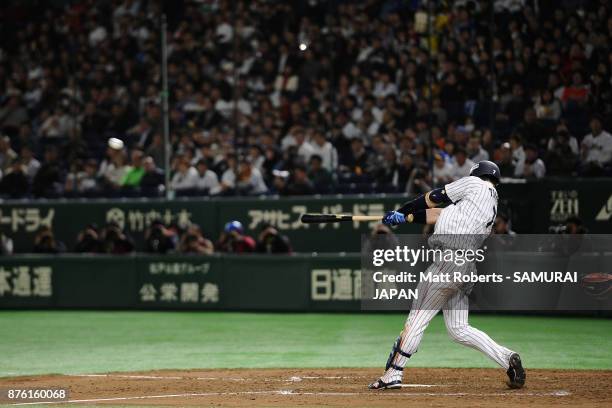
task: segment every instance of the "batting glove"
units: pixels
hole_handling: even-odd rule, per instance
[[[383,223],[384,224],[388,226],[395,226],[406,222],[406,219],[404,214],[400,212],[396,211],[390,211],[385,214],[382,221]]]

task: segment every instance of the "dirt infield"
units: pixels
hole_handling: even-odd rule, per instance
[[[381,369],[269,369],[227,370],[172,370],[126,373],[92,374],[71,376],[59,375],[0,378],[0,388],[69,388],[70,394],[69,405],[128,405],[151,406],[287,407],[292,406],[354,407],[459,406],[481,407],[500,406],[549,406],[570,405],[574,407],[612,406],[612,371],[528,370],[527,385],[523,390],[508,390],[504,383],[505,375],[502,370],[486,369],[430,369],[414,368],[407,371],[406,386],[400,390],[370,391],[365,386],[381,373]],[[1,404],[11,404],[5,400]]]

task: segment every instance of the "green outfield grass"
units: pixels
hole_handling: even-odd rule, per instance
[[[51,373],[86,373],[173,368],[306,367],[378,367],[383,365],[391,345],[403,325],[404,315],[346,314],[295,314],[140,312],[5,311],[0,313],[0,376]],[[494,316],[471,316],[471,323],[487,332],[499,342],[521,353],[525,365],[532,368],[612,369],[612,319]],[[493,363],[476,351],[452,343],[446,335],[442,318],[438,315],[426,332],[420,350],[410,361],[411,366],[446,367],[494,367]]]

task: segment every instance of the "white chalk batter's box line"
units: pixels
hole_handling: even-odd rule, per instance
[[[73,377],[93,377],[131,379],[169,380],[200,380],[204,381],[209,380],[234,381],[256,381],[263,380],[259,378],[227,377],[201,377],[179,376],[164,376],[144,375],[110,374],[76,374],[74,375],[66,375]],[[357,379],[370,378],[365,376],[293,376],[286,379],[282,379],[262,378],[266,381],[281,382],[301,382],[302,380],[323,379]],[[435,386],[433,385],[421,385],[424,386]]]
[[[540,393],[523,392],[517,393],[510,392],[486,393],[464,393],[460,392],[452,393],[435,393],[431,392],[401,393],[373,391],[367,392],[295,392],[291,390],[280,390],[273,391],[218,392],[194,393],[173,394],[142,396],[118,397],[58,401],[16,403],[10,405],[17,406],[53,404],[71,404],[105,402],[150,399],[173,398],[206,397],[227,396],[260,395],[308,396],[326,396],[335,397],[375,395],[378,397],[390,396],[397,397],[413,397],[417,396],[438,397],[456,397],[467,396],[488,397],[507,396],[511,395],[515,396],[558,397],[569,396],[570,392],[562,390]]]

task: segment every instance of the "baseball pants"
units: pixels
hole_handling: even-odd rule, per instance
[[[419,298],[413,306],[407,318],[404,329],[401,335],[400,347],[403,352],[410,355],[414,354],[417,350],[425,330],[432,319],[442,308],[447,332],[453,340],[466,346],[479,350],[506,370],[509,365],[509,359],[513,351],[497,343],[485,333],[469,325],[468,321],[469,307],[468,292],[458,284],[422,282],[418,285],[419,293]],[[456,265],[449,263],[435,263],[429,266],[428,271],[438,271],[443,272],[457,269]],[[393,363],[404,368],[408,358],[397,353]],[[471,269],[472,265],[466,265],[461,269],[465,272]]]

